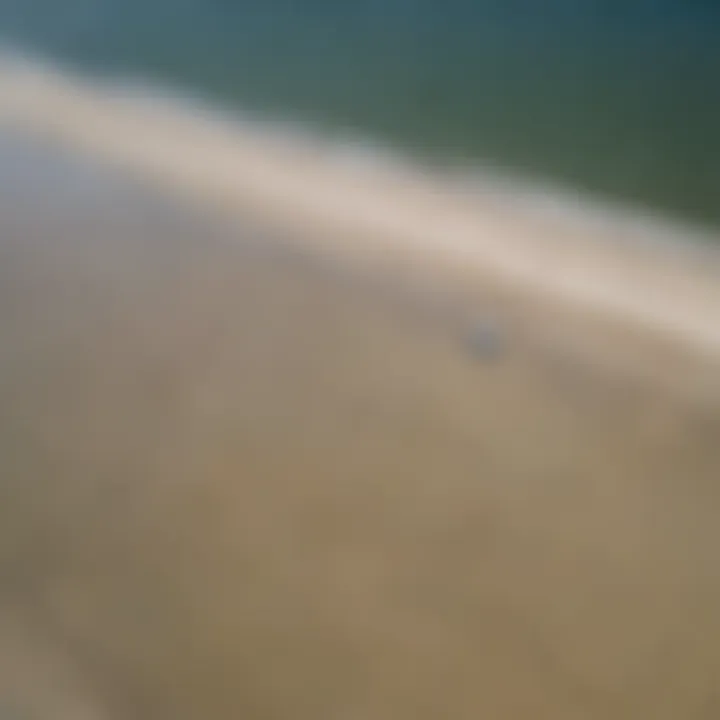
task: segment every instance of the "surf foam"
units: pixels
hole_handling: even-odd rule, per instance
[[[465,274],[488,273],[567,302],[636,323],[704,353],[720,356],[720,261],[712,243],[715,237],[619,212],[603,211],[583,201],[476,174],[471,177],[428,169],[376,147],[330,139],[289,126],[229,116],[195,102],[133,84],[94,80],[52,65],[6,55],[0,59],[0,124],[64,145],[202,203],[236,213],[241,221],[250,212],[295,229],[306,243],[309,236],[327,252],[449,269]]]

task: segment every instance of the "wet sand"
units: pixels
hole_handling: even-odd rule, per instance
[[[720,415],[716,399],[718,363],[634,331],[484,279],[471,287],[393,283],[392,275],[337,262],[250,224],[245,229],[55,150],[14,142],[0,146],[4,179],[0,189],[0,701],[41,718],[396,720],[432,718],[710,720],[720,715],[720,493]],[[489,353],[472,341],[477,322],[499,328],[499,345]]]
[[[300,247],[346,263],[370,265],[376,270],[432,283],[478,285],[478,275],[489,275],[489,280],[531,289],[534,297],[647,328],[675,345],[680,344],[702,354],[720,355],[719,235],[711,229],[685,226],[654,216],[648,209],[608,207],[577,194],[482,171],[432,168],[402,156],[305,128],[229,113],[163,89],[76,74],[48,63],[22,61],[13,56],[0,55],[0,124],[34,135],[38,140],[111,165],[195,203],[233,217],[242,224],[252,219],[293,239]]]

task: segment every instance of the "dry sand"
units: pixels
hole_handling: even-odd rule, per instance
[[[717,356],[490,279],[450,285],[440,272],[434,285],[392,283],[392,274],[329,259],[314,249],[159,195],[114,172],[64,157],[60,151],[9,141],[1,148],[0,221],[0,698],[10,717],[93,719],[421,720],[425,718],[715,720],[720,714],[720,444]],[[496,323],[502,337],[496,353],[476,353],[471,340],[476,321]]]

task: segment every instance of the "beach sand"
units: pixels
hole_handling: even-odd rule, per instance
[[[717,718],[720,713],[720,535],[718,365],[713,353],[497,278],[424,271],[414,275],[343,260],[296,238],[309,233],[250,213],[245,226],[210,206],[142,185],[135,175],[75,157],[56,145],[6,134],[0,148],[0,712],[43,718],[397,720],[433,718],[672,720]]]

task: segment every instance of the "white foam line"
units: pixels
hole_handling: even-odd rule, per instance
[[[720,267],[716,261],[702,271],[683,261],[683,253],[641,252],[641,248],[606,242],[613,226],[595,222],[546,222],[522,203],[513,204],[511,193],[499,204],[477,192],[471,199],[449,183],[398,162],[356,162],[360,157],[337,151],[339,146],[300,140],[296,134],[230,121],[199,108],[106,84],[91,83],[52,67],[0,58],[0,122],[68,144],[74,149],[124,167],[176,191],[235,210],[252,207],[295,224],[333,244],[330,249],[427,261],[469,272],[475,267],[553,296],[631,321],[706,353],[720,357]]]

